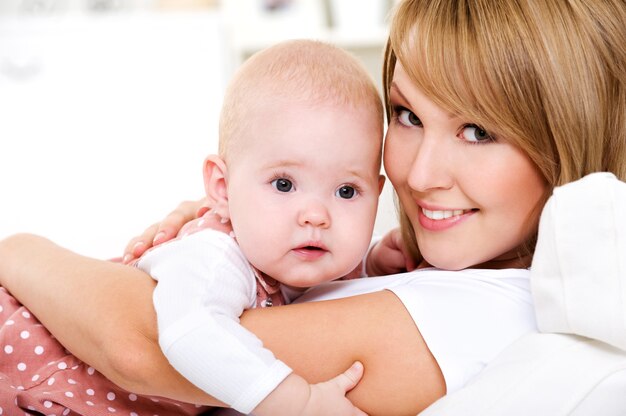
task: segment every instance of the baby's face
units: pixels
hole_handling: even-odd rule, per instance
[[[238,242],[249,261],[262,272],[286,284],[297,287],[306,287],[341,277],[354,269],[362,259],[370,243],[382,181],[379,176],[380,144],[383,136],[380,122],[370,110],[338,105],[309,105],[302,103],[284,102],[258,111],[248,125],[257,126],[242,143],[236,154],[232,154],[228,162],[228,201],[232,225]]]

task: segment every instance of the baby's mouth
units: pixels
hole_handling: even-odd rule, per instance
[[[306,243],[299,246],[293,249],[294,252],[301,256],[305,256],[303,257],[309,259],[319,258],[329,251],[323,244],[315,242],[316,243]]]
[[[324,248],[317,246],[305,245],[307,246],[303,246],[296,248],[297,251],[306,252],[324,252],[328,251]]]

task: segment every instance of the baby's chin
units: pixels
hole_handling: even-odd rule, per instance
[[[342,270],[330,271],[326,271],[323,273],[306,273],[309,271],[303,271],[299,273],[296,269],[287,276],[280,276],[273,278],[291,289],[298,290],[305,290],[311,287],[324,283],[339,279],[347,275],[353,270],[346,271]]]
[[[294,278],[280,279],[275,279],[284,285],[294,290],[303,291],[309,288],[329,281],[336,280],[341,276],[335,278],[323,276],[315,276],[317,277],[304,278],[292,279]]]

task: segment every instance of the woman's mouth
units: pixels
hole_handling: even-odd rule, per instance
[[[463,214],[472,210],[433,210],[429,210],[422,208],[423,214],[428,218],[434,220],[440,220],[449,218],[455,216],[459,216]]]
[[[466,209],[444,210],[430,210],[420,207],[418,218],[421,226],[425,229],[431,231],[442,231],[459,224],[462,221],[468,218],[479,210],[477,209]]]

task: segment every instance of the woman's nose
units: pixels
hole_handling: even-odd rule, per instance
[[[450,150],[447,145],[446,140],[431,136],[424,136],[417,147],[408,175],[407,181],[412,190],[423,192],[436,189],[447,189],[451,188],[454,182],[453,174],[454,164],[452,159]]]
[[[328,228],[330,225],[330,214],[325,204],[320,201],[309,201],[304,204],[304,205],[300,211],[298,217],[298,221],[299,225],[304,226],[308,225],[323,228]]]

